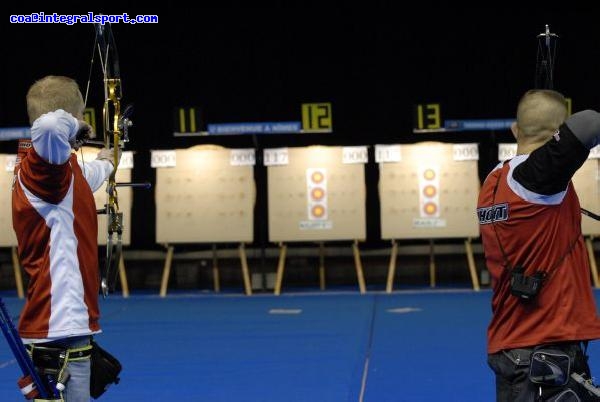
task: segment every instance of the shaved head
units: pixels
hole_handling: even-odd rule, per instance
[[[530,90],[524,94],[519,102],[517,110],[517,119],[516,123],[523,140],[531,140],[547,138],[554,134],[567,117],[567,108],[566,101],[563,95],[553,90]]]

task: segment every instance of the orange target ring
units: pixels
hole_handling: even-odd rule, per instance
[[[426,169],[423,173],[423,177],[427,180],[431,180],[435,179],[436,175],[435,171],[432,169]]]
[[[320,218],[324,216],[325,214],[325,209],[323,206],[319,205],[315,205],[314,207],[313,205],[311,212],[314,217]]]
[[[432,197],[436,195],[437,194],[437,190],[435,186],[431,185],[428,185],[423,188],[423,192],[424,196],[428,197]]]
[[[436,204],[432,202],[427,202],[429,203],[424,204],[423,211],[428,215],[434,215],[437,211],[437,206]]]
[[[311,174],[311,178],[312,182],[316,183],[320,183],[324,180],[324,176],[322,172],[316,171]]]
[[[317,188],[313,188],[311,192],[311,198],[314,200],[322,200],[325,195],[325,190],[319,187],[315,187]]]

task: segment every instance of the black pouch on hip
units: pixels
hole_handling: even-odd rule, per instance
[[[572,364],[570,356],[561,350],[553,349],[537,349],[532,353],[531,358],[529,377],[530,381],[536,384],[551,386],[562,386],[566,385],[570,378]]]
[[[545,277],[545,273],[541,271],[537,271],[532,275],[529,276],[524,274],[525,270],[520,264],[513,269],[512,268],[510,286],[511,294],[519,298],[523,301],[531,301],[539,294]]]
[[[93,339],[91,342],[92,347],[91,364],[90,395],[95,399],[99,398],[108,388],[112,384],[118,384],[120,380],[119,375],[122,369],[120,362],[113,356],[105,350],[100,347]]]

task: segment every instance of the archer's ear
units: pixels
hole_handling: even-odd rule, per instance
[[[518,141],[518,127],[516,122],[513,122],[511,125],[511,131],[516,140]]]

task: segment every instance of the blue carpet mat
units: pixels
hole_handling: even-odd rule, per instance
[[[378,296],[373,341],[365,392],[365,401],[389,402],[394,401],[491,401],[495,399],[493,378],[486,362],[486,329],[490,314],[490,292],[432,293],[399,294],[389,297],[384,295]]]
[[[224,401],[272,402],[295,401],[318,402],[365,401],[369,402],[404,401],[494,401],[494,379],[486,363],[485,340],[486,328],[490,315],[490,291],[432,292],[367,293],[329,293],[240,296],[236,295],[172,295],[164,299],[155,296],[135,295],[127,299],[113,296],[101,301],[103,333],[96,337],[97,341],[120,360],[124,367],[120,382],[99,399],[105,401]],[[0,341],[0,401],[23,401],[15,382],[21,374],[3,337]],[[593,342],[589,350],[593,372],[600,373],[600,346]],[[3,298],[16,321],[23,302],[14,296]]]

